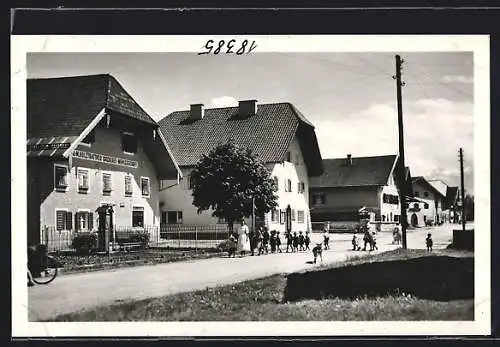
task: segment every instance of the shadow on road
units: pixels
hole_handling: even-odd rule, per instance
[[[474,298],[474,257],[426,256],[412,259],[369,263],[300,273],[294,273],[287,276],[287,282],[284,294],[285,301],[296,301],[304,299],[320,299],[328,297],[348,298],[353,299],[357,297],[376,297],[404,293],[413,295],[423,299],[444,301]]]

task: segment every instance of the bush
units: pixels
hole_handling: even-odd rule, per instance
[[[77,254],[85,255],[97,251],[98,238],[96,233],[92,232],[81,232],[74,237],[72,241],[72,246],[76,251]]]
[[[140,244],[142,248],[147,248],[149,244],[150,236],[149,232],[143,231],[139,231],[141,232],[134,232],[134,233],[130,235],[129,239],[126,241],[129,243],[136,243]]]

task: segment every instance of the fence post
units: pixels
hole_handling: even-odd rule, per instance
[[[198,248],[197,250],[198,246],[198,228],[199,227],[195,226],[195,250],[197,254]]]
[[[177,228],[178,232],[178,247],[180,250],[181,246],[180,231],[180,228]]]
[[[218,227],[216,224],[215,233],[215,245],[211,245],[217,247],[218,243],[218,236],[217,238],[218,234],[217,236],[218,232]]]

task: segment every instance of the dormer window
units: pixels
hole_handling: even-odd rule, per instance
[[[136,137],[133,133],[125,132],[123,133],[122,134],[122,149],[125,154],[134,155],[137,151],[137,139]]]

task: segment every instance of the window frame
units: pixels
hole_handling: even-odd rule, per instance
[[[174,225],[184,224],[183,223],[183,211],[181,210],[168,210],[170,211],[165,211],[167,214],[167,219],[166,217],[167,224]],[[176,218],[176,222],[174,223],[170,222],[169,213],[175,213]],[[179,217],[180,215],[180,219]]]
[[[280,221],[280,210],[278,209],[275,209],[271,210],[271,222],[275,223],[279,223]],[[272,217],[275,216],[275,218]]]
[[[113,191],[113,177],[112,172],[108,171],[101,171],[101,186],[102,184],[101,194],[104,196],[110,196]],[[105,175],[109,175],[110,177],[110,189],[109,191],[105,190],[104,181],[104,177]]]
[[[77,183],[78,193],[81,194],[87,194],[91,191],[90,179],[90,170],[87,168],[77,168]],[[87,188],[81,188],[80,185],[80,172],[86,172],[87,174]]]
[[[131,214],[132,220],[132,227],[135,228],[144,228],[145,224],[144,225],[145,215],[145,211],[144,206],[134,205],[136,206],[132,206],[132,216]],[[134,212],[142,212],[142,226],[136,225],[134,225]]]
[[[70,171],[67,165],[63,164],[54,163],[53,175],[54,177],[53,185],[53,189],[56,191],[63,192],[67,192],[69,189],[70,185],[69,181],[69,177]],[[64,168],[66,172],[66,186],[58,186],[56,175],[57,168]]]
[[[127,197],[133,197],[134,193],[133,184],[133,175],[129,173],[126,173],[124,176],[124,196]],[[130,179],[130,192],[127,192],[127,179]]]
[[[121,147],[123,154],[130,155],[134,155],[137,153],[138,149],[138,140],[137,135],[131,132],[122,132],[121,135]],[[124,137],[127,136],[132,136],[135,140],[136,141],[135,148],[136,151],[134,152],[130,152],[125,150],[124,145]]]
[[[141,196],[144,198],[150,198],[151,196],[151,182],[150,177],[144,176],[140,176],[140,180]],[[146,195],[144,194],[143,185],[143,179],[148,181],[148,194]]]
[[[278,176],[273,176],[273,181],[275,182],[276,186],[276,192],[278,192],[280,190],[279,185],[279,180]]]
[[[63,208],[55,207],[54,210],[54,214],[55,220],[54,218],[55,224],[54,222],[56,231],[67,231],[72,230],[72,228],[70,229],[67,228],[67,213],[70,212],[68,208]],[[64,212],[64,226],[62,229],[58,229],[57,220],[57,212],[60,211]],[[73,218],[73,214],[72,213],[71,219]]]
[[[423,195],[425,196],[423,197],[429,197],[430,193],[428,191],[424,191]]]
[[[303,210],[297,210],[297,222],[302,224],[305,223],[305,211]],[[299,217],[302,216],[302,218]]]
[[[92,213],[92,224],[93,224],[94,224],[93,217],[94,219],[93,212],[89,209],[79,208],[75,213],[75,218],[78,214],[82,213],[86,213],[87,218],[85,219],[86,228],[82,228],[81,225],[77,229],[75,225],[75,231],[82,232],[89,232],[93,230],[93,225],[92,226],[92,229],[89,228],[89,221],[90,221],[89,217]],[[81,223],[80,220],[79,223]]]

